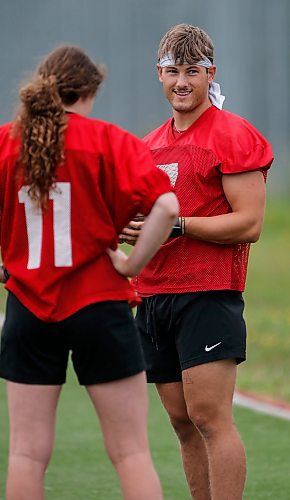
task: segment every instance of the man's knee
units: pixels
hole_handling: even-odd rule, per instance
[[[189,405],[188,410],[189,418],[196,428],[204,438],[208,439],[212,437],[217,433],[230,426],[233,425],[233,421],[230,409],[226,411],[214,404],[209,401],[206,403],[198,404],[198,403]]]
[[[190,437],[191,439],[192,434],[194,431],[194,427],[192,422],[187,412],[180,412],[174,411],[176,412],[171,412],[169,415],[170,421],[173,428],[181,443],[186,442]]]

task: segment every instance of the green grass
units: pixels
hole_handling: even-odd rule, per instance
[[[290,202],[269,202],[266,214],[264,229],[260,241],[252,246],[249,267],[245,296],[246,306],[245,314],[248,328],[248,361],[239,368],[238,384],[240,388],[250,390],[290,402],[290,335],[290,305],[289,294],[290,272],[290,237],[289,224]]]
[[[235,408],[235,414],[237,426],[244,442],[247,454],[248,468],[248,474],[245,493],[244,500],[287,500],[289,497],[289,442],[287,438],[289,427],[289,422],[250,411],[240,408]]]
[[[94,411],[84,390],[79,387],[73,374],[70,369],[67,383],[64,387],[59,406],[54,454],[46,476],[46,488],[47,500],[116,500],[121,499],[118,483],[115,473],[105,453],[99,426]],[[289,422],[266,416],[244,409],[235,407],[236,421],[246,446],[249,470],[244,500],[286,500],[289,489],[289,445],[287,437],[289,426]],[[166,500],[189,500],[179,455],[177,441],[155,391],[154,387],[150,386],[150,410],[149,429],[152,452],[155,464],[162,482]],[[1,430],[0,435],[0,499],[4,498],[4,482],[6,466],[8,425],[6,408],[4,402],[4,383],[0,381],[0,398],[2,402],[0,413]]]

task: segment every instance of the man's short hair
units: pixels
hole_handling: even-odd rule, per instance
[[[174,61],[178,62],[178,64],[193,64],[206,57],[213,63],[214,53],[214,46],[212,41],[208,34],[203,29],[187,24],[179,24],[170,28],[161,39],[157,55],[158,55],[158,62],[164,57],[170,54]]]

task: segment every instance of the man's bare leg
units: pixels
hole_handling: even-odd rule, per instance
[[[246,461],[244,447],[233,420],[232,413],[232,402],[236,377],[236,363],[232,360],[223,360],[193,367],[183,372],[183,385],[188,414],[204,438],[209,460],[210,491],[212,500],[242,500],[246,475]]]
[[[157,389],[163,404],[169,416],[172,425],[177,435],[180,442],[182,461],[191,496],[194,500],[210,500],[208,465],[208,460],[205,443],[203,438],[190,419],[188,415],[184,397],[182,382],[175,382],[164,384],[156,384]]]

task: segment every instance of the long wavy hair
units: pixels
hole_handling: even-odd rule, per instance
[[[104,77],[105,72],[103,66],[97,66],[80,48],[72,46],[61,46],[48,55],[39,66],[30,82],[21,88],[19,93],[21,103],[12,130],[13,137],[20,136],[21,144],[18,164],[24,171],[25,182],[29,185],[29,195],[36,205],[42,209],[46,208],[49,196],[49,191],[54,188],[57,176],[56,172],[57,166],[64,161],[64,136],[68,120],[64,107],[73,105],[81,98],[94,97]]]
[[[214,53],[214,46],[212,41],[208,34],[205,31],[198,27],[182,23],[184,24],[175,25],[166,32],[160,42],[157,55],[158,60],[170,53],[174,60],[179,62],[179,64],[189,63],[193,64],[197,62],[205,56],[209,58],[213,63]]]

